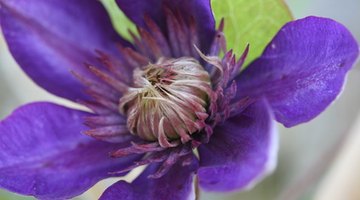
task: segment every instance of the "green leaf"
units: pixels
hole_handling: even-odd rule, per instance
[[[0,199],[5,200],[34,200],[34,198],[32,197],[19,195],[14,193],[8,192],[10,191],[0,190]]]
[[[239,57],[247,44],[250,44],[250,50],[246,61],[245,66],[259,56],[260,56],[266,46],[271,40],[280,28],[287,22],[292,20],[292,16],[286,4],[281,0],[212,0],[212,8],[217,22],[218,24],[223,17],[225,20],[225,27],[224,31],[227,41],[228,48],[232,48]]]
[[[125,15],[119,8],[116,3],[115,0],[101,0],[101,1],[105,7],[109,14],[112,22],[116,30],[120,35],[126,39],[131,40],[130,34],[129,34],[128,30],[130,30],[136,33],[136,27]]]

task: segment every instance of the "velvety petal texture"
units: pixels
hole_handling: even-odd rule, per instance
[[[90,73],[85,70],[84,63],[96,64],[97,62],[95,50],[100,50],[111,55],[117,54],[116,44],[128,44],[119,37],[113,28],[109,17],[103,6],[99,1],[91,0],[38,0],[30,2],[27,0],[0,0],[1,10],[0,9],[1,27],[10,50],[15,59],[25,72],[38,84],[50,92],[56,95],[73,100],[82,99],[86,98],[81,85],[77,79],[69,72],[72,70],[90,76]]]
[[[249,189],[275,168],[278,145],[278,137],[276,128],[271,111],[268,105],[265,101],[261,100],[248,107],[244,112],[237,116],[230,118],[222,125],[215,128],[209,143],[199,146],[200,163],[200,167],[198,171],[199,184],[203,189],[211,191],[231,191],[245,189]]]
[[[195,193],[193,181],[194,173],[198,166],[198,161],[194,156],[188,166],[182,166],[180,161],[174,165],[163,177],[159,178],[148,178],[148,176],[155,173],[158,169],[159,165],[157,164],[153,164],[149,165],[141,175],[130,184],[124,181],[120,181],[109,187],[103,194],[99,200],[112,200],[116,199],[127,200],[164,200],[168,199],[175,200],[195,200]]]
[[[256,60],[244,71],[237,78],[238,93],[237,96],[241,98],[247,96],[255,98],[265,96],[269,102],[275,114],[276,119],[287,127],[291,127],[300,123],[308,121],[315,117],[325,109],[337,96],[341,90],[347,73],[354,63],[359,53],[359,48],[356,41],[348,30],[342,25],[330,19],[315,17],[307,17],[287,24],[280,30],[266,48],[261,57]]]
[[[166,23],[165,12],[164,14],[165,9],[163,8],[167,7],[175,11],[179,11],[179,14],[185,16],[185,18],[189,17],[193,17],[197,25],[198,33],[201,41],[201,50],[206,54],[213,39],[215,32],[215,20],[211,8],[210,0],[116,0],[116,1],[123,12],[137,25],[141,27],[145,27],[144,16],[147,15],[152,19],[156,21],[159,26],[165,31],[164,27]]]
[[[86,128],[82,125],[82,117],[89,115],[84,112],[70,109],[50,103],[36,103],[26,105],[17,109],[14,113],[4,120],[0,122],[0,187],[18,193],[26,195],[31,195],[41,199],[64,199],[79,195],[100,180],[104,178],[110,177],[109,172],[120,170],[127,166],[134,161],[134,157],[119,159],[110,158],[108,154],[120,146],[99,141],[93,139],[80,133]]]

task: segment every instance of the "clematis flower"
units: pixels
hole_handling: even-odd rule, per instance
[[[197,176],[199,187],[205,190],[222,192],[247,189],[251,187],[275,168],[278,144],[275,120],[289,127],[311,120],[323,111],[338,95],[342,88],[347,73],[351,68],[359,53],[357,43],[346,28],[333,20],[319,17],[309,17],[288,23],[282,27],[265,49],[262,55],[245,68],[242,67],[250,46],[245,47],[243,54],[237,60],[232,51],[227,49],[223,32],[223,21],[216,30],[209,0],[131,0],[116,0],[119,7],[137,25],[139,35],[133,34],[133,42],[129,42],[116,33],[105,10],[99,1],[79,0],[39,0],[30,2],[25,0],[0,0],[1,10],[1,27],[11,53],[23,70],[40,86],[51,93],[86,106],[88,110],[82,111],[47,102],[38,102],[25,105],[17,109],[0,123],[0,187],[21,194],[43,199],[58,199],[71,198],[84,192],[100,180],[110,177],[118,177],[139,166],[146,165],[146,169],[132,182],[119,181],[105,191],[100,199],[194,199],[194,177]]]

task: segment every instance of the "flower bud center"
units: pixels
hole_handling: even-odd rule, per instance
[[[211,87],[209,75],[202,67],[197,60],[190,58],[185,57],[176,59],[161,59],[156,63],[134,71],[134,87],[129,88],[127,93],[120,99],[119,109],[121,113],[127,115],[127,125],[132,134],[136,135],[143,139],[150,141],[154,141],[158,140],[160,145],[164,147],[174,146],[176,142],[181,141],[183,144],[190,140],[192,134],[202,130],[205,125],[205,121],[208,116],[206,108],[208,103],[211,91]]]

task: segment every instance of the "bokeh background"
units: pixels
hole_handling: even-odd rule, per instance
[[[200,199],[207,200],[221,199],[226,200],[270,200],[275,199],[288,200],[297,199],[304,200],[313,199],[336,200],[340,199],[349,200],[360,200],[360,192],[356,189],[360,187],[360,140],[360,64],[359,61],[349,75],[342,96],[317,118],[309,123],[292,128],[286,129],[279,125],[280,133],[280,148],[278,166],[275,172],[252,190],[244,192],[225,194],[201,192]],[[53,96],[35,85],[20,69],[9,53],[2,36],[0,34],[0,119],[2,119],[18,106],[33,101],[50,101],[74,107],[73,103]],[[288,5],[295,18],[301,18],[309,15],[313,15],[333,18],[347,27],[360,42],[360,0],[286,0]],[[106,186],[116,180],[107,180],[99,183],[91,190],[76,199],[96,199]],[[13,194],[0,189],[0,200],[15,199],[34,199]],[[340,195],[340,198],[335,195]]]

